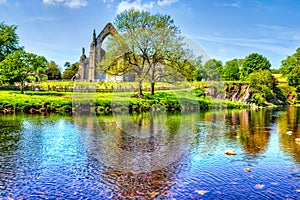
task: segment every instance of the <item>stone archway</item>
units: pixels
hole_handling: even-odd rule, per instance
[[[96,33],[94,29],[92,41],[90,45],[90,48],[89,57],[86,56],[84,48],[83,48],[79,63],[79,68],[78,72],[75,76],[76,79],[80,80],[99,81],[103,81],[105,78],[105,74],[101,74],[97,73],[96,68],[97,63],[101,61],[105,55],[105,51],[102,48],[103,41],[110,35],[117,36],[118,34],[117,30],[115,28],[112,23],[108,23],[103,29],[97,37],[96,38]]]

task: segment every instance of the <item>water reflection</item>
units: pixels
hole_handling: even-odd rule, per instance
[[[149,199],[159,198],[194,199],[242,199],[251,196],[259,199],[277,198],[295,198],[299,197],[300,171],[294,163],[300,164],[300,145],[295,143],[295,138],[300,138],[300,109],[295,107],[275,109],[243,110],[236,111],[228,110],[205,112],[158,113],[145,113],[137,115],[129,115],[119,114],[104,116],[87,115],[63,116],[53,115],[45,117],[34,115],[0,116],[1,129],[0,158],[0,188],[1,198],[24,199],[28,198],[73,199],[88,199],[92,198],[101,199],[128,199],[132,198]],[[232,157],[224,155],[224,150],[229,148],[235,150],[238,154]],[[245,172],[245,167],[251,167],[252,172]],[[291,135],[286,133],[292,131]]]
[[[254,110],[252,111],[248,110],[235,112],[229,112],[226,118],[226,122],[228,127],[230,128],[227,134],[233,137],[237,138],[243,149],[246,154],[250,154],[257,155],[264,153],[268,145],[270,137],[270,132],[271,128],[270,128],[272,121],[272,110],[266,109],[262,109],[258,110]]]
[[[127,116],[122,114],[104,118],[102,117],[96,118],[92,115],[86,116],[83,121],[81,116],[77,123],[80,127],[87,125],[88,134],[85,138],[85,142],[89,153],[98,160],[102,161],[104,165],[111,167],[117,170],[136,173],[157,170],[175,162],[180,156],[186,152],[191,142],[193,135],[193,123],[190,123],[190,116],[183,113],[177,115],[167,116],[150,113],[143,113],[143,114]]]
[[[300,144],[295,141],[296,138],[300,138],[300,108],[291,106],[287,108],[287,112],[281,111],[283,112],[278,113],[278,117],[277,121],[278,127],[280,146],[284,152],[285,152],[292,156],[295,161],[300,164]]]

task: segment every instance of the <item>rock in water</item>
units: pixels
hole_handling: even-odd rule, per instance
[[[292,135],[292,131],[287,131],[288,136],[289,135]]]
[[[254,171],[250,168],[245,168],[245,171],[247,172],[251,172]]]
[[[229,155],[236,155],[236,152],[232,150],[226,150],[225,149],[224,154]]]

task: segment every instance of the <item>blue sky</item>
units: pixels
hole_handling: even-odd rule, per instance
[[[88,53],[93,31],[96,28],[97,35],[108,22],[113,22],[116,15],[125,9],[132,7],[149,11],[153,13],[159,13],[171,15],[181,32],[205,50],[210,57],[220,60],[224,63],[234,58],[243,58],[253,52],[260,53],[269,59],[273,68],[279,68],[282,59],[296,51],[300,44],[300,1],[282,0],[256,0],[250,1],[232,0],[111,0],[0,0],[0,22],[4,22],[9,25],[18,25],[17,33],[20,38],[20,43],[26,50],[46,57],[48,61],[53,60],[62,68],[66,61],[73,63],[78,61],[81,54],[81,48],[85,47]]]

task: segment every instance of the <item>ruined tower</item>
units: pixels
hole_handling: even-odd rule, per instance
[[[105,51],[102,48],[102,44],[106,37],[111,34],[115,36],[116,35],[118,34],[116,30],[112,24],[108,23],[100,33],[97,37],[95,29],[93,32],[92,41],[90,45],[90,48],[89,57],[86,57],[84,47],[82,50],[82,54],[80,58],[79,67],[78,73],[77,73],[75,78],[78,80],[85,81],[104,81],[106,78],[106,74],[97,72],[97,64],[103,59],[105,55]]]

